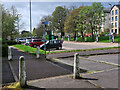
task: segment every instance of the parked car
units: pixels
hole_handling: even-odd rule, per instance
[[[30,39],[26,39],[25,44],[27,46],[28,46],[30,41],[32,40]]]
[[[51,41],[47,41],[46,44],[46,50],[53,48],[56,48],[57,50],[62,49],[62,41],[58,40],[49,40]],[[44,50],[45,44],[45,43],[41,45],[40,44],[40,49]]]
[[[29,46],[36,48],[38,46],[42,45],[44,42],[44,40],[37,39],[33,39],[29,42]]]
[[[25,43],[26,39],[22,38],[19,38],[18,41],[22,43]]]

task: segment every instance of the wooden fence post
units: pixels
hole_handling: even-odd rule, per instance
[[[19,77],[20,87],[25,87],[27,85],[26,78],[26,70],[25,63],[24,56],[20,56],[19,61]]]
[[[39,46],[37,46],[37,50],[36,55],[38,59],[39,57]]]
[[[12,60],[12,55],[11,50],[11,46],[8,46],[8,60]]]
[[[80,77],[79,72],[80,74],[79,69],[79,56],[78,58],[79,54],[77,53],[75,53],[74,56],[74,73],[73,78],[76,79]]]

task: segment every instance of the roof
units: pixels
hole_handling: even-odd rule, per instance
[[[112,10],[114,6],[117,6],[120,10],[120,4],[116,5],[113,5],[113,6],[110,11]]]
[[[106,8],[102,11],[105,13],[110,13],[111,8]]]

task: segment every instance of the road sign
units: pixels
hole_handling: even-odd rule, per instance
[[[43,22],[41,23],[47,25],[49,23],[47,22]]]

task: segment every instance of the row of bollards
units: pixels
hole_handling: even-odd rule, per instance
[[[25,87],[27,85],[26,74],[26,70],[25,63],[24,56],[20,56],[19,59],[19,79],[20,87]],[[11,46],[9,46],[8,49],[8,60],[12,60],[12,55]],[[36,54],[36,58],[39,58],[40,57],[39,52],[39,47],[37,47]]]
[[[20,87],[25,87],[27,85],[26,74],[26,68],[25,63],[24,56],[20,56],[19,59],[19,79]],[[75,54],[74,55],[74,71],[73,78],[76,79],[80,77],[79,63],[79,56],[78,58],[79,54],[77,53]],[[12,57],[11,48],[9,45],[8,52],[8,60],[12,60]],[[39,47],[37,47],[37,55],[36,53],[38,59],[39,57]]]
[[[26,70],[25,63],[24,56],[20,56],[19,59],[19,81],[20,87],[26,87],[27,83],[26,76]],[[8,60],[12,60],[12,55],[11,46],[9,46],[8,49]]]

